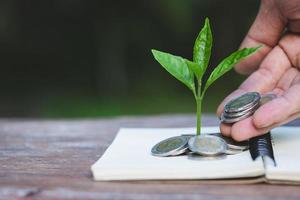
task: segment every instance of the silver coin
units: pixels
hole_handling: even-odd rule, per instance
[[[195,161],[207,161],[222,160],[227,158],[227,154],[222,154],[215,156],[200,156],[191,152],[192,153],[188,153],[187,155],[187,159]]]
[[[247,118],[253,114],[259,107],[260,106],[276,98],[277,96],[274,94],[270,93],[261,96],[258,102],[254,102],[257,104],[251,105],[254,107],[246,106],[249,107],[245,109],[245,106],[242,110],[242,108],[236,108],[237,111],[233,112],[233,110],[229,111],[224,109],[224,110],[220,118],[221,122],[224,123],[234,123]],[[237,101],[235,100],[241,99],[241,97],[246,95],[250,93],[247,93],[231,101]],[[227,105],[231,103],[230,102],[224,106],[231,107],[229,106]],[[235,107],[239,103],[234,103]],[[248,100],[244,100],[245,103]],[[251,94],[254,96],[256,95]],[[258,93],[257,93],[255,94],[260,94]],[[248,101],[250,98],[249,96],[249,98]],[[230,108],[233,108],[234,106],[233,107]]]
[[[229,111],[225,109],[224,110],[223,112],[229,115],[234,115],[238,114],[242,112],[246,112],[260,105],[260,101],[256,101],[242,108],[240,108],[234,111],[232,110],[233,111]]]
[[[151,150],[152,155],[155,156],[160,156],[162,157],[179,155],[184,153],[188,148],[188,137],[182,136],[176,136],[174,137],[168,138],[156,144]]]
[[[223,155],[234,155],[240,153],[249,149],[249,146],[248,141],[246,141],[238,142],[229,137],[227,137],[218,132],[219,133],[207,133],[207,135],[211,135],[222,138],[226,143],[227,147],[225,154],[220,154]],[[182,136],[185,136],[190,138],[195,136],[195,134],[182,134]],[[219,157],[219,155],[218,155],[214,156],[210,156],[208,157],[215,158]],[[189,154],[191,155],[194,153],[192,152],[188,152],[187,150],[188,156]]]
[[[188,145],[186,145],[186,146],[173,152],[172,153],[170,156],[176,156],[184,154],[188,152],[189,152]]]
[[[252,106],[258,103],[256,102],[259,102],[260,98],[260,94],[256,92],[248,92],[230,101],[226,104],[224,108],[225,112],[238,112],[246,109],[250,107],[254,107]]]
[[[224,113],[221,114],[220,121],[223,123],[234,123],[242,120],[247,118],[251,116],[255,111],[251,112],[249,112],[242,116],[234,118],[228,118],[224,117]]]
[[[238,154],[243,152],[243,150],[227,149],[225,152],[225,154],[229,155],[233,155]]]
[[[237,112],[233,112],[229,113],[228,112],[224,112],[224,117],[227,118],[233,118],[240,117],[248,113],[254,113],[260,105],[258,101],[257,104],[252,107],[250,107],[242,111]]]
[[[223,154],[226,152],[227,148],[226,142],[221,138],[216,136],[210,135],[201,135],[199,136],[195,136],[190,138],[188,142],[188,146],[190,150],[194,153],[205,156],[214,156],[218,155]]]
[[[187,137],[188,141],[191,137],[193,137],[197,134],[181,134],[181,136]]]

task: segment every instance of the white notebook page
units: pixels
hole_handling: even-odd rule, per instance
[[[199,160],[200,157],[181,156],[173,157],[155,157],[151,155],[151,149],[153,145],[162,140],[172,136],[176,136],[182,134],[190,134],[195,132],[195,128],[184,128],[182,129],[121,129],[113,142],[103,155],[91,168],[94,176],[94,180],[159,180],[182,179],[214,179],[237,178],[255,177],[264,175],[264,167],[261,158],[253,162],[248,151],[235,155],[231,155],[219,160],[211,160],[203,159]],[[220,131],[218,127],[204,127],[201,132],[211,133]]]
[[[269,165],[266,168],[266,175],[267,179],[271,180],[292,181],[300,181],[300,127],[280,127],[272,130],[273,144],[274,154],[277,165],[276,167]]]

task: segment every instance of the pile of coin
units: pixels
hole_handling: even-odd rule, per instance
[[[161,157],[174,156],[185,154],[197,154],[203,156],[217,156],[223,154],[231,155],[239,153],[248,149],[248,142],[237,142],[228,137],[222,136],[222,133],[213,133],[197,136],[190,134],[186,134],[169,138],[166,139],[158,143],[153,147],[151,151],[152,155]]]
[[[188,134],[172,137],[164,140],[158,143],[153,147],[151,151],[152,155],[157,156],[165,157],[170,156],[175,156],[189,153],[196,154],[203,156],[208,156],[215,157],[219,155],[225,155],[223,154],[231,155],[239,153],[248,149],[249,147],[248,141],[241,142],[237,142],[228,137],[226,137],[219,133],[210,133],[212,134],[198,135]],[[226,123],[234,123],[250,116],[262,105],[276,98],[276,95],[272,94],[268,94],[262,95],[256,92],[249,92],[232,100],[225,105],[224,110],[220,118],[221,122]]]
[[[260,95],[259,93],[255,92],[248,92],[230,101],[225,105],[223,113],[222,113],[220,118],[221,122],[226,123],[232,123],[237,122],[246,118],[252,115],[259,107],[265,103],[266,103],[275,98],[276,98],[276,94],[270,94]]]

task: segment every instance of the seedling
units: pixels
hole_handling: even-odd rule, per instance
[[[202,79],[205,72],[208,66],[211,54],[212,44],[212,34],[210,25],[208,17],[207,19],[206,17],[204,25],[196,39],[193,50],[193,61],[177,56],[167,53],[156,50],[152,50],[154,57],[162,66],[166,70],[177,79],[187,86],[193,93],[196,102],[197,124],[197,135],[201,135],[201,116],[202,104],[203,98],[208,88],[219,78],[229,71],[239,62],[243,59],[252,54],[256,52],[260,47],[260,46],[253,48],[244,48],[234,52],[229,56],[222,60],[220,64],[218,64],[210,75],[206,82],[204,84]]]

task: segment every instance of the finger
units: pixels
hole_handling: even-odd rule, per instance
[[[260,107],[254,114],[254,115],[246,119],[236,123],[231,127],[231,134],[230,132],[231,137],[238,141],[241,141],[253,137],[257,136],[269,131],[272,127],[278,126],[287,122],[291,121],[295,116],[299,116],[300,110],[300,97],[297,92],[300,90],[300,83],[291,87],[283,96],[279,97]]]
[[[260,8],[256,18],[249,31],[242,43],[240,48],[251,47],[257,46],[263,44],[264,46],[259,52],[241,62],[235,67],[236,71],[243,74],[248,74],[256,70],[263,59],[278,42],[283,31],[286,25],[286,20],[281,14],[279,10],[273,1],[266,0],[261,2]]]
[[[235,123],[235,124],[232,125],[231,132],[231,136],[234,140],[238,141],[242,141],[256,136],[260,135],[264,133],[263,131],[256,128],[253,123],[253,118],[252,116],[250,117],[245,119]]]
[[[290,34],[287,34],[280,40],[279,45],[285,53],[286,55],[289,59],[292,64],[292,66],[296,67],[299,69],[299,64],[300,48],[299,50],[300,42],[300,35],[298,34],[294,34],[288,33]]]
[[[291,67],[286,71],[279,81],[275,89],[274,88],[275,92],[277,90],[282,92],[277,92],[278,96],[282,96],[284,93],[286,91],[291,87],[296,84],[300,79],[300,74],[297,68]]]
[[[296,113],[290,116],[285,120],[279,123],[276,123],[267,128],[269,130],[274,129],[272,128],[278,127],[294,120],[299,118],[300,116],[300,112],[299,112],[297,113]]]
[[[280,79],[287,70],[291,68],[291,64],[289,60],[284,52],[280,47],[276,46],[267,56],[262,63],[260,68],[246,79],[241,85],[238,90],[237,90],[232,93],[226,98],[224,100],[220,105],[217,110],[218,117],[223,111],[224,106],[227,102],[243,93],[257,91],[255,92],[266,93],[272,91],[275,87]]]
[[[271,126],[263,128],[258,128],[254,125],[253,120],[253,116],[250,117],[245,119],[234,124],[231,129],[231,136],[234,140],[239,141],[243,141],[257,136],[262,135],[268,132],[275,127],[281,125],[279,124],[274,124]]]
[[[272,130],[273,128],[278,127],[282,125],[292,121],[300,117],[300,112],[299,112],[290,116],[285,120],[279,123],[272,124],[271,126],[263,128],[257,128],[253,123],[253,117],[250,117],[234,124],[231,129],[231,136],[234,140],[239,141],[243,141],[257,136],[262,135]]]
[[[300,33],[300,19],[295,19],[297,20],[289,20],[288,29],[290,31],[294,33]]]
[[[221,133],[225,136],[230,136],[231,132],[231,124],[229,124],[221,123],[220,125],[220,129]]]
[[[280,97],[260,107],[254,114],[253,122],[256,128],[264,128],[270,126],[274,124],[280,123],[287,120],[288,118],[296,113],[300,112],[300,97],[299,93],[300,89],[300,83],[295,85],[294,85],[290,88]]]

